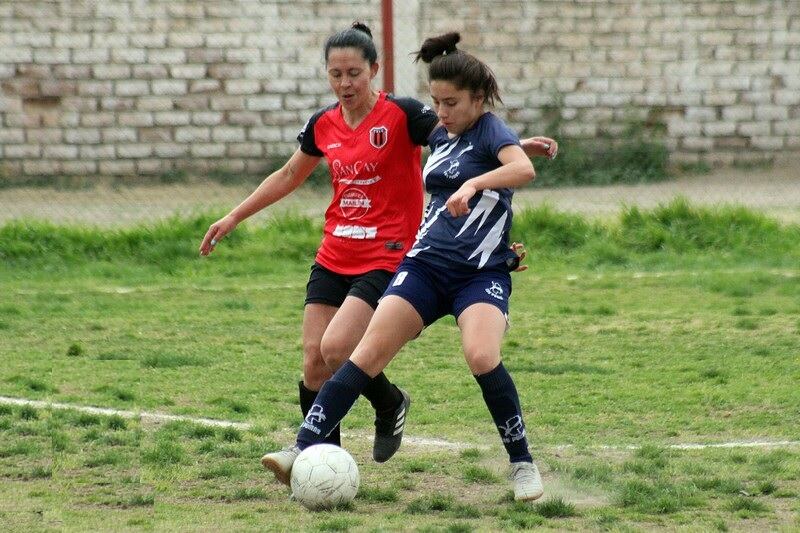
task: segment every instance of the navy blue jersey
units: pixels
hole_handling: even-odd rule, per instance
[[[470,214],[453,218],[444,206],[449,197],[466,181],[502,166],[497,156],[502,147],[520,144],[518,137],[504,122],[492,113],[487,112],[482,115],[472,127],[457,137],[449,138],[443,125],[435,129],[428,140],[432,152],[423,170],[423,180],[431,198],[415,242],[407,256],[441,267],[471,270],[506,265],[517,257],[509,248],[508,235],[512,221],[511,202],[514,190],[508,188],[479,190],[469,202]]]

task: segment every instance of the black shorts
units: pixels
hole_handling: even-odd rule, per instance
[[[387,286],[394,273],[386,270],[373,270],[362,274],[350,276],[335,273],[314,262],[311,268],[311,272],[307,286],[305,304],[318,303],[340,307],[347,296],[353,296],[361,299],[375,309]]]

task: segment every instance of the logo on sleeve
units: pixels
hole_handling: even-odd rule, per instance
[[[388,138],[388,128],[385,126],[378,126],[370,129],[369,136],[370,144],[377,149],[379,149],[386,145]]]

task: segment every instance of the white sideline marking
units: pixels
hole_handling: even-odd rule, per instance
[[[241,286],[231,287],[219,286],[181,285],[155,286],[149,287],[145,286],[131,287],[122,286],[110,287],[98,287],[75,290],[71,289],[55,290],[39,290],[19,289],[12,291],[19,295],[34,296],[44,294],[67,296],[78,294],[95,293],[124,295],[138,293],[146,293],[169,292],[180,290],[199,292],[226,292],[230,291],[243,292],[250,292],[258,290],[276,290],[305,288],[304,284],[261,284],[247,287]]]
[[[700,443],[666,444],[661,447],[668,449],[681,450],[697,450],[721,448],[760,448],[783,447],[795,447],[800,446],[800,441],[783,440],[781,441],[736,441],[704,444]],[[596,445],[587,447],[587,448],[613,451],[628,450],[637,450],[643,447],[640,445]],[[560,445],[555,447],[557,450],[564,450],[577,447],[573,445]]]
[[[458,451],[473,448],[484,448],[488,449],[488,446],[469,444],[471,443],[449,441],[442,439],[421,437],[417,437],[408,435],[403,435],[403,443],[422,448],[438,448]],[[364,440],[373,438],[373,434],[342,433],[342,437],[349,438],[356,437]]]
[[[773,447],[794,447],[800,445],[800,441],[790,441],[787,440],[783,441],[737,441],[725,443],[707,444],[678,444],[669,446],[669,448],[674,449],[688,450],[712,448],[757,448],[762,447],[766,448]]]
[[[618,272],[600,273],[592,275],[582,276],[574,274],[568,274],[563,277],[568,281],[575,281],[581,279],[593,279],[600,280],[610,278],[616,279],[623,278],[641,279],[646,278],[664,278],[669,277],[710,275],[714,274],[723,275],[758,274],[764,274],[789,278],[795,278],[800,276],[800,271],[785,269],[710,269],[706,270],[678,270],[658,272]]]
[[[115,415],[130,419],[138,418],[155,422],[185,421],[207,426],[228,427],[245,430],[252,428],[250,424],[230,421],[205,418],[197,418],[185,416],[157,413],[139,412],[87,406],[15,398],[0,396],[0,404],[6,404],[28,406],[45,409],[73,410],[86,413],[110,416]]]
[[[130,419],[138,418],[146,421],[159,422],[184,421],[206,426],[221,427],[230,427],[242,430],[250,430],[253,426],[248,423],[206,418],[145,412],[139,412],[52,402],[0,396],[0,404],[26,406],[44,409],[72,410],[82,412],[107,416],[115,415]],[[800,441],[786,440],[779,441],[736,441],[704,444],[698,443],[691,443],[664,445],[666,449],[689,450],[695,450],[719,448],[754,448],[795,447],[800,446]],[[418,437],[406,435],[403,439],[404,443],[420,447],[438,448],[454,450],[460,450],[472,448],[486,449],[490,446],[434,438]],[[599,445],[587,447],[592,449],[613,450],[636,450],[642,447],[638,445]],[[366,439],[373,436],[357,433],[343,433],[342,437]],[[550,447],[557,450],[576,448],[569,444]]]

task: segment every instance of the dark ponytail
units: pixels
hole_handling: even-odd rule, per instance
[[[431,63],[433,59],[440,55],[457,52],[457,43],[460,42],[460,34],[456,32],[452,32],[439,36],[426,39],[421,48],[416,54],[415,62],[421,60],[425,63]]]
[[[327,40],[324,47],[324,58],[327,63],[331,48],[346,48],[350,47],[359,49],[362,53],[362,57],[372,65],[377,62],[377,53],[375,45],[373,41],[371,30],[363,23],[356,21],[347,29],[330,36]]]
[[[494,105],[495,100],[501,102],[498,85],[494,74],[488,66],[480,60],[468,53],[458,50],[456,46],[460,39],[460,33],[452,32],[438,36],[426,39],[416,54],[415,62],[421,60],[429,65],[429,81],[437,80],[450,82],[459,89],[467,89],[474,95],[482,95],[489,106]]]

